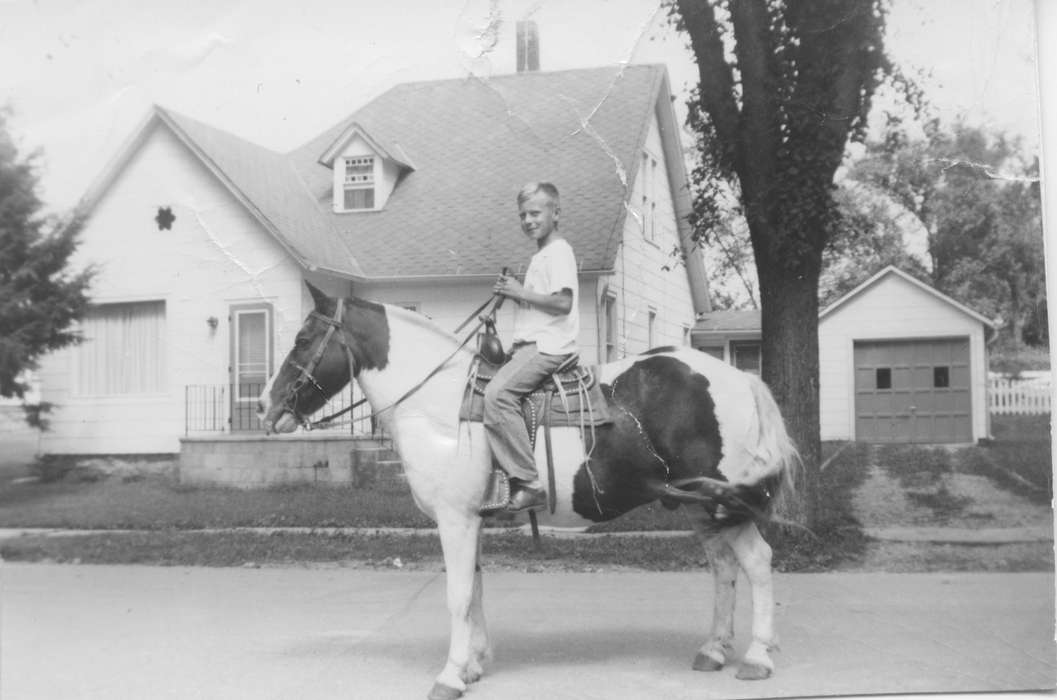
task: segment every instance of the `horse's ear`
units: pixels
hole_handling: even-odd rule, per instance
[[[325,313],[329,305],[330,299],[325,293],[306,280],[304,281],[312,296],[317,310]]]

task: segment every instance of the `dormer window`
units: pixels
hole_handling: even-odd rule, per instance
[[[381,211],[402,177],[415,170],[409,158],[399,143],[380,140],[370,135],[358,124],[352,123],[319,158],[318,162],[332,171],[332,211],[337,214]]]
[[[375,208],[375,160],[374,156],[345,157],[344,188],[344,210],[370,210]]]

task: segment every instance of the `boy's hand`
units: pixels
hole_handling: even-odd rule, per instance
[[[494,293],[520,301],[523,297],[524,286],[513,277],[503,275],[498,278],[493,289]]]

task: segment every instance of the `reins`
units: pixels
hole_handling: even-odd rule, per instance
[[[437,374],[467,345],[488,319],[493,317],[503,303],[504,297],[494,294],[473,311],[469,315],[454,331],[455,336],[475,318],[479,321],[452,352],[420,381],[383,409],[372,411],[372,415],[352,419],[353,422],[365,420],[397,406],[415,393]],[[309,380],[321,393],[325,393],[311,374],[326,348],[335,329],[341,325],[341,319],[343,300],[339,298],[335,318],[327,318],[315,311],[311,312],[330,326],[307,369],[294,365],[303,372],[292,388],[291,396],[295,396],[297,391]],[[327,425],[337,418],[368,402],[364,397],[345,408],[315,421],[302,420],[301,424],[307,431]],[[354,363],[351,351],[342,332],[338,334],[348,357],[351,383],[354,376]],[[488,313],[481,314],[491,304],[495,304]],[[296,410],[291,410],[295,417],[300,417]]]

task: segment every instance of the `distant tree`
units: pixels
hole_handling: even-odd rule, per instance
[[[926,126],[924,138],[910,139],[898,123],[891,125],[884,139],[867,144],[866,156],[851,169],[851,178],[888,194],[921,220],[928,232],[931,267],[930,282],[938,289],[987,316],[1004,320],[1003,333],[1014,346],[1025,340],[1025,329],[1031,327],[1030,340],[1048,338],[1044,316],[1037,312],[1045,307],[1045,270],[1037,160],[1025,162],[1019,141],[959,122],[946,131],[935,121]]]
[[[77,246],[77,220],[61,221],[43,213],[43,204],[37,195],[38,177],[34,155],[22,157],[8,129],[9,110],[0,110],[0,395],[7,397],[22,397],[27,389],[24,373],[35,368],[38,359],[44,354],[79,341],[70,325],[83,314],[87,304],[86,293],[93,271],[70,272],[67,268],[69,258]],[[31,423],[41,414],[38,407],[26,413]]]
[[[854,182],[845,181],[835,190],[836,220],[834,231],[823,252],[818,293],[820,307],[827,306],[888,265],[894,265],[930,283],[932,278],[922,260],[907,249],[907,236],[922,236],[923,227],[914,215],[900,207],[882,192],[871,190]],[[710,230],[705,246],[710,262],[710,294],[714,309],[759,308],[756,298],[757,281],[748,231],[742,219],[732,216]]]
[[[916,233],[921,226],[914,216],[897,205],[881,193],[871,191],[854,183],[844,183],[835,193],[838,219],[834,232],[823,253],[823,268],[820,278],[819,298],[821,307],[829,305],[887,266],[893,265],[923,280],[930,279],[924,263],[907,249],[907,235]]]
[[[749,229],[759,285],[762,331],[762,373],[781,406],[806,467],[798,519],[810,524],[816,523],[820,443],[819,422],[818,291],[825,247],[835,229],[834,177],[850,139],[863,139],[872,96],[885,77],[895,73],[885,55],[883,37],[886,7],[884,0],[673,0],[672,17],[677,28],[686,33],[698,67],[700,81],[689,102],[689,124],[697,136],[701,159],[691,176],[696,189],[693,221],[697,234],[704,237],[717,220],[721,189],[734,189]]]

